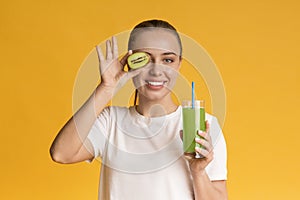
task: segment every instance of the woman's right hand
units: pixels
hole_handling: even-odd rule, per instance
[[[96,45],[96,49],[99,61],[99,69],[101,78],[101,82],[100,85],[107,90],[112,91],[110,92],[116,93],[118,89],[119,89],[131,78],[136,75],[137,75],[138,72],[133,71],[129,72],[124,71],[124,68],[127,62],[127,58],[133,53],[130,49],[119,61],[118,58],[119,54],[118,53],[118,47],[116,39],[114,35],[111,40],[107,40],[106,43],[106,58],[104,57],[102,52],[100,48]]]

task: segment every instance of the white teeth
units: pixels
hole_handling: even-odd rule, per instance
[[[156,82],[152,81],[148,81],[146,82],[150,85],[157,86],[161,86],[165,83],[163,82]]]

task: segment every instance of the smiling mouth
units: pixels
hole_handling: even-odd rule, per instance
[[[164,85],[167,81],[146,81],[146,82],[149,86],[160,87]]]

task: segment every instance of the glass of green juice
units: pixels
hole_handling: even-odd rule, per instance
[[[197,154],[199,153],[195,153],[195,147],[197,147],[201,148],[201,145],[195,142],[195,137],[200,138],[200,137],[197,133],[198,130],[204,131],[206,130],[205,115],[205,101],[203,100],[195,100],[193,106],[191,100],[184,100],[182,103],[182,107],[183,127],[183,147],[185,155],[192,155],[196,157],[194,158],[201,158],[204,156]]]

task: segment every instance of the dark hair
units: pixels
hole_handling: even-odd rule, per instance
[[[176,37],[178,41],[180,49],[180,58],[182,55],[182,45],[180,37],[177,31],[174,26],[167,22],[162,20],[153,19],[151,20],[147,20],[140,23],[136,25],[133,29],[130,34],[128,45],[128,49],[131,49],[131,42],[134,40],[135,34],[142,30],[145,30],[142,28],[164,28],[171,31]]]
[[[171,31],[176,37],[178,41],[180,49],[180,59],[182,55],[182,45],[180,37],[177,31],[174,26],[167,22],[162,20],[153,19],[151,20],[147,20],[140,23],[136,25],[133,29],[130,34],[128,45],[128,49],[131,49],[131,44],[134,39],[136,33],[137,33],[145,28],[164,28]],[[138,93],[137,89],[135,90],[134,105],[136,105],[137,101],[137,93]]]

